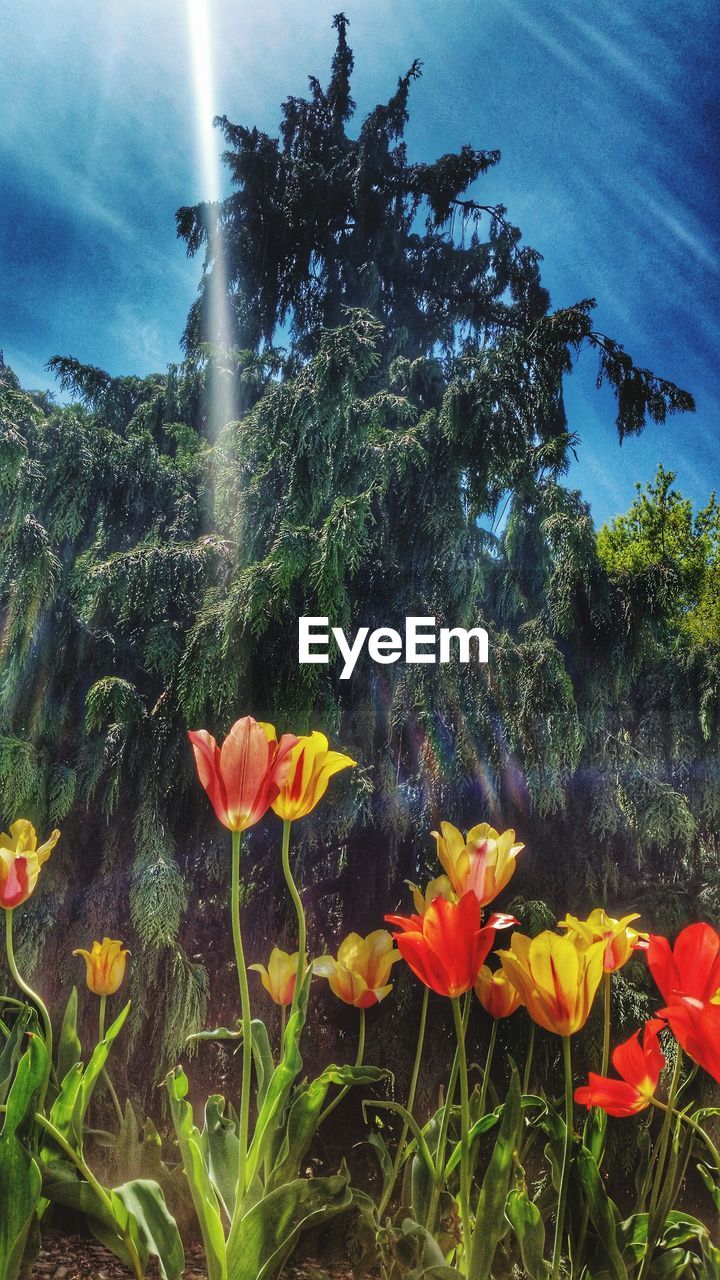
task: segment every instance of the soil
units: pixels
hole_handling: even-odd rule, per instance
[[[113,1255],[97,1243],[83,1238],[50,1232],[46,1236],[33,1271],[34,1280],[128,1280],[128,1271]],[[283,1273],[282,1280],[355,1280],[355,1274],[348,1264],[328,1266],[307,1258],[300,1264],[290,1264]],[[207,1280],[207,1274],[202,1263],[202,1253],[197,1250],[189,1250],[187,1257],[187,1264],[183,1280]],[[159,1276],[158,1272],[150,1270],[147,1278]]]

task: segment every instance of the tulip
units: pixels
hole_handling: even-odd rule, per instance
[[[603,973],[603,957],[605,945],[602,941],[583,947],[571,937],[545,931],[533,939],[515,932],[509,949],[497,953],[510,982],[516,987],[533,1020],[550,1032],[567,1037],[577,1032],[585,1025]]]
[[[104,937],[102,943],[94,941],[91,951],[77,949],[73,951],[73,956],[82,956],[86,964],[86,977],[87,985],[91,992],[100,997],[107,997],[116,993],[122,984],[125,975],[126,963],[129,951],[123,948],[122,942]]]
[[[366,1009],[380,1002],[389,994],[393,984],[388,981],[393,965],[401,958],[399,952],[394,949],[392,936],[387,930],[377,930],[363,938],[356,933],[349,934],[340,945],[336,959],[328,955],[318,958],[313,964],[313,972],[317,975],[328,979],[331,990],[339,999],[360,1009]]]
[[[198,776],[212,804],[219,821],[232,832],[242,832],[259,821],[275,801],[284,785],[291,767],[291,752],[297,741],[294,735],[284,734],[278,743],[274,727],[247,716],[235,722],[220,748],[213,737],[206,730],[190,731],[188,735],[193,749]]]
[[[648,935],[630,927],[631,922],[640,918],[638,913],[627,915],[618,920],[607,915],[603,908],[597,908],[583,921],[568,914],[558,927],[568,929],[568,936],[576,939],[579,943],[589,946],[599,941],[604,941],[603,966],[604,971],[612,973],[624,966],[635,950],[648,949]]]
[[[330,778],[341,770],[355,766],[356,762],[351,757],[329,749],[328,738],[323,734],[314,730],[310,735],[298,737],[292,750],[290,768],[280,792],[272,804],[273,811],[284,821],[294,821],[307,815],[313,810],[326,792]]]
[[[672,1003],[676,995],[693,998],[702,1004],[712,1001],[720,994],[720,935],[716,929],[705,923],[695,923],[681,930],[672,949],[666,938],[650,934],[648,953],[648,964],[654,980],[667,1004]]]
[[[456,897],[449,878],[444,874],[428,882],[424,894],[420,887],[409,881],[405,881],[411,891],[416,912],[418,916],[423,916],[428,908],[436,898],[441,897],[450,901],[456,901]]]
[[[441,822],[439,832],[432,833],[436,841],[438,857],[451,882],[454,891],[460,898],[471,889],[482,907],[492,902],[508,883],[514,873],[517,856],[524,847],[523,843],[515,843],[515,832],[510,829],[501,834],[487,823],[480,824],[469,831],[466,838],[451,823]]]
[[[482,965],[474,984],[475,993],[484,1010],[495,1020],[502,1019],[512,1015],[522,1005],[522,998],[503,969],[493,971],[486,965]]]
[[[262,985],[271,998],[276,1004],[285,1007],[291,1004],[295,988],[298,957],[297,953],[291,955],[275,946],[270,955],[267,967],[259,963],[248,966],[250,970],[258,972],[261,978]]]
[[[509,916],[491,918],[486,926],[482,928],[480,903],[473,891],[467,891],[456,904],[441,897],[436,898],[422,915],[409,916],[389,915],[385,919],[400,931],[394,935],[400,952],[412,971],[426,986],[440,994],[454,999],[472,987],[485,960],[495,941],[495,930],[517,922]]]
[[[637,912],[618,919],[608,916],[604,909],[598,907],[583,921],[571,915],[566,915],[565,920],[558,923],[560,928],[568,929],[568,936],[580,945],[590,946],[600,941],[605,943],[603,958],[603,989],[604,1023],[602,1056],[600,1073],[604,1078],[607,1074],[610,1060],[611,1020],[611,974],[621,968],[629,959],[635,950],[648,948],[648,935],[631,928],[631,922],[639,918]]]
[[[48,859],[60,836],[60,831],[54,830],[46,841],[38,847],[36,830],[28,819],[18,819],[10,826],[10,834],[0,833],[0,906],[7,910],[12,910],[27,901],[36,887],[40,869]]]
[[[674,1035],[689,1057],[720,1083],[720,992],[712,1000],[704,1002],[692,996],[677,997],[665,1008],[660,1011],[661,1016],[667,1020]]]
[[[653,1101],[661,1073],[665,1066],[666,1060],[659,1043],[659,1034],[665,1025],[661,1019],[655,1018],[647,1021],[644,1028],[642,1046],[640,1042],[640,1031],[635,1032],[628,1040],[614,1049],[612,1056],[612,1063],[621,1079],[614,1079],[589,1072],[588,1084],[575,1090],[575,1101],[587,1107],[598,1107],[614,1117],[628,1117],[646,1109]]]

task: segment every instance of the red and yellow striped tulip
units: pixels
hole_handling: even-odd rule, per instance
[[[579,944],[575,938],[545,931],[533,939],[518,933],[513,935],[509,949],[497,953],[510,982],[516,987],[530,1015],[536,1023],[552,1033],[567,1037],[578,1031],[585,1025],[603,973],[604,942],[598,942],[587,946]]]
[[[492,902],[509,882],[515,870],[517,856],[525,846],[515,842],[515,832],[511,829],[501,833],[487,823],[476,825],[465,836],[450,823],[441,822],[439,832],[432,833],[436,841],[438,857],[458,897],[472,890],[482,907]]]
[[[330,778],[341,770],[355,766],[356,762],[351,757],[330,749],[327,736],[314,730],[310,735],[298,737],[292,750],[290,767],[283,785],[277,797],[272,804],[273,811],[284,821],[294,821],[307,815],[312,811],[326,792]]]
[[[11,825],[9,834],[0,833],[0,907],[10,911],[27,901],[35,889],[41,867],[48,859],[60,836],[59,830],[54,830],[46,841],[38,847],[37,834],[31,822],[26,819],[18,819]]]
[[[634,951],[648,948],[648,934],[639,932],[631,927],[631,923],[639,918],[639,913],[630,914],[618,919],[608,916],[604,909],[596,908],[584,921],[569,914],[559,923],[559,927],[567,929],[569,937],[575,938],[579,943],[589,946],[599,941],[604,941],[603,967],[605,972],[614,972],[621,968],[630,958]]]

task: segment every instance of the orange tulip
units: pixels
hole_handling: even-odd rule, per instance
[[[478,974],[474,984],[474,989],[480,1003],[487,1013],[496,1020],[510,1016],[523,1004],[520,994],[510,981],[503,969],[492,971],[487,965],[483,965]]]
[[[480,903],[474,892],[468,891],[456,904],[441,897],[436,898],[422,915],[409,916],[388,915],[385,920],[400,930],[394,935],[400,952],[412,971],[427,986],[439,994],[455,998],[469,990],[473,985],[484,962],[495,941],[495,929],[517,922],[511,917],[492,917],[486,926],[482,928]]]
[[[381,1002],[389,993],[393,985],[388,981],[393,966],[400,958],[399,952],[394,949],[392,936],[387,930],[376,930],[363,938],[355,932],[346,937],[339,947],[336,959],[328,955],[318,958],[313,964],[313,972],[317,975],[328,979],[331,990],[339,999],[360,1009],[364,1009]]]
[[[275,946],[270,955],[267,967],[259,963],[250,965],[249,969],[260,974],[262,985],[275,1003],[281,1006],[289,1006],[292,1002],[295,988],[298,959],[299,953],[289,954]]]
[[[190,731],[188,736],[193,748],[198,775],[220,822],[231,831],[240,832],[257,823],[265,814],[277,797],[287,778],[291,765],[291,752],[297,741],[294,735],[284,734],[278,743],[274,727],[247,716],[235,722],[220,749],[213,737],[206,730]]]
[[[117,992],[124,978],[127,957],[130,953],[123,946],[122,942],[104,937],[102,943],[93,942],[91,951],[77,949],[73,951],[73,956],[82,956],[86,963],[86,979],[88,988],[95,994],[101,997],[111,996]]]
[[[640,918],[638,913],[626,915],[619,920],[608,916],[602,907],[592,911],[585,921],[568,914],[558,927],[568,929],[568,935],[577,939],[581,944],[590,945],[601,940],[605,942],[603,966],[605,972],[613,972],[619,969],[628,961],[635,950],[648,949],[648,935],[630,927],[631,922]]]
[[[516,987],[533,1020],[550,1032],[567,1037],[578,1031],[585,1025],[603,973],[604,942],[598,942],[585,947],[572,938],[545,931],[533,939],[519,933],[513,934],[510,949],[497,953],[510,982]]]
[[[281,790],[272,806],[274,812],[283,820],[294,821],[310,813],[326,792],[330,778],[339,771],[357,764],[350,756],[329,749],[328,737],[314,730],[310,735],[297,738],[291,754],[290,768]]]
[[[647,1108],[653,1100],[660,1076],[666,1061],[659,1044],[659,1034],[665,1025],[661,1019],[651,1019],[645,1024],[642,1047],[640,1043],[640,1031],[636,1032],[625,1042],[617,1047],[612,1054],[612,1062],[621,1079],[617,1080],[590,1072],[587,1085],[576,1089],[575,1101],[587,1107],[598,1107],[615,1117],[625,1117],[633,1115]]]
[[[436,841],[439,860],[451,882],[454,891],[460,898],[471,889],[482,907],[492,902],[507,884],[514,873],[518,855],[525,846],[521,843],[515,843],[515,832],[510,829],[501,834],[487,823],[480,824],[468,831],[466,839],[451,823],[441,822],[439,832],[432,833]]]
[[[676,995],[691,997],[702,1003],[713,1001],[720,995],[720,933],[707,923],[695,923],[681,930],[672,949],[666,938],[650,934],[648,953],[648,964],[654,979],[665,1001],[671,1003]]]
[[[49,857],[60,836],[59,830],[53,830],[47,841],[38,848],[36,832],[31,822],[25,819],[18,819],[10,826],[10,834],[0,833],[0,907],[11,910],[27,901],[36,887],[40,869]]]

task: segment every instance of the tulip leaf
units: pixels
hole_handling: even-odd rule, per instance
[[[600,1244],[606,1256],[614,1280],[627,1280],[628,1273],[619,1248],[617,1239],[618,1229],[618,1214],[615,1206],[607,1193],[596,1162],[591,1152],[585,1147],[581,1147],[576,1158],[575,1167],[584,1195],[588,1210]]]
[[[184,1250],[175,1220],[168,1210],[162,1190],[156,1182],[146,1179],[136,1179],[113,1189],[111,1201],[120,1200],[137,1224],[138,1234],[145,1252],[157,1258],[163,1280],[179,1280],[185,1268]]]
[[[62,1082],[72,1067],[82,1059],[82,1049],[77,1030],[77,1017],[78,999],[77,988],[73,987],[65,1008],[57,1050],[57,1078]]]
[[[228,1280],[226,1247],[219,1202],[203,1158],[201,1134],[194,1124],[192,1107],[186,1100],[188,1089],[188,1080],[181,1068],[176,1068],[166,1079],[173,1121],[179,1144],[184,1169],[203,1241],[208,1280]]]
[[[17,1280],[21,1272],[26,1247],[42,1191],[42,1177],[37,1163],[24,1146],[19,1135],[33,1106],[34,1099],[45,1078],[47,1063],[47,1052],[43,1039],[34,1035],[29,1038],[28,1046],[19,1061],[8,1096],[2,1129],[0,1133],[0,1250],[0,1280]]]
[[[523,1266],[530,1280],[544,1280],[549,1274],[550,1268],[544,1257],[545,1241],[545,1229],[541,1213],[537,1205],[531,1201],[525,1188],[513,1188],[509,1193],[505,1207],[505,1214],[512,1227],[519,1244]]]
[[[270,1189],[298,1177],[300,1164],[312,1140],[331,1085],[337,1085],[344,1088],[365,1084],[374,1084],[388,1076],[387,1072],[371,1066],[341,1066],[329,1065],[319,1076],[297,1093],[291,1104],[277,1160],[267,1185]]]
[[[477,1138],[497,1125],[500,1117],[498,1113],[492,1112],[484,1115],[471,1126],[468,1136],[469,1147]],[[449,1176],[461,1162],[463,1145],[461,1141],[455,1145],[445,1167],[445,1175]]]
[[[233,1030],[225,1027],[219,1027],[212,1029],[193,1033],[187,1036],[185,1043],[189,1044],[197,1042],[228,1041],[238,1041],[242,1040],[242,1029],[239,1027]]]
[[[277,1275],[293,1249],[301,1233],[348,1209],[353,1202],[347,1171],[340,1174],[310,1179],[298,1179],[277,1188],[259,1201],[242,1217],[236,1217],[227,1245],[228,1262],[227,1280],[268,1280]]]
[[[81,1127],[97,1081],[107,1061],[112,1044],[122,1029],[129,1013],[131,1005],[129,1001],[108,1029],[103,1039],[97,1044],[83,1073],[77,1110],[74,1122]]]
[[[253,1019],[251,1023],[252,1037],[253,1058],[257,1082],[257,1105],[258,1111],[262,1108],[266,1092],[274,1070],[274,1064],[267,1029],[264,1023],[258,1019]]]
[[[35,1011],[30,1005],[24,1005],[15,1019],[12,1029],[7,1036],[0,1054],[0,1104],[5,1102],[14,1079],[19,1061],[28,1048],[28,1034],[37,1029],[37,1020]]]
[[[510,1082],[498,1134],[493,1151],[483,1182],[478,1204],[475,1229],[471,1250],[469,1274],[476,1280],[489,1280],[497,1247],[506,1229],[505,1207],[512,1173],[515,1144],[521,1116],[521,1094],[519,1076],[516,1068],[512,1065]]]
[[[206,1102],[204,1128],[200,1136],[200,1145],[205,1165],[229,1222],[234,1212],[239,1158],[239,1140],[235,1122],[226,1115],[224,1098],[219,1095],[211,1095]]]
[[[387,1110],[397,1113],[407,1125],[414,1138],[414,1147],[431,1180],[435,1180],[436,1172],[435,1164],[429,1149],[425,1135],[412,1115],[402,1104],[393,1101],[373,1100],[364,1105],[376,1110]]]

